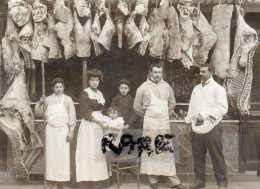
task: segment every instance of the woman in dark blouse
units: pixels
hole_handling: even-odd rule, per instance
[[[97,89],[103,76],[102,72],[96,69],[88,71],[88,81],[89,87],[81,92],[79,101],[82,120],[80,126],[78,134],[77,142],[76,155],[76,178],[77,182],[92,181],[99,181],[108,179],[108,173],[107,169],[106,156],[102,153],[101,148],[101,142],[103,135],[103,116],[102,111],[104,108],[105,100],[102,93]]]

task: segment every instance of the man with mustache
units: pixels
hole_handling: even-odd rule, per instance
[[[169,116],[173,111],[176,104],[172,88],[169,85],[169,84],[162,80],[163,68],[158,64],[152,64],[149,69],[149,77],[137,90],[137,91],[134,103],[134,109],[139,116],[144,116],[143,131],[143,137],[149,136],[152,140],[151,147],[155,150],[155,138],[160,134],[171,134],[170,122],[169,121]],[[141,174],[147,174],[149,179],[151,188],[156,189],[158,184],[158,176],[167,176],[169,183],[169,187],[172,188],[185,189],[186,187],[181,184],[179,179],[176,174],[176,171],[174,155],[170,150],[157,154],[149,155],[146,153],[142,153],[141,160]]]
[[[205,166],[207,149],[209,151],[212,161],[216,179],[217,183],[219,189],[226,189],[228,184],[227,175],[224,156],[222,150],[223,150],[222,143],[222,131],[223,129],[221,123],[222,117],[226,114],[228,110],[228,106],[226,93],[225,89],[214,80],[212,76],[214,72],[214,67],[210,64],[207,63],[202,65],[200,69],[201,83],[196,86],[193,90],[191,97],[188,113],[186,119],[186,123],[191,123],[192,127],[192,151],[194,159],[194,164],[195,182],[188,188],[193,189],[201,188],[205,187]]]

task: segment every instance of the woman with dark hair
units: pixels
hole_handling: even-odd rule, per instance
[[[78,133],[76,153],[76,178],[77,182],[94,181],[100,181],[108,179],[108,173],[107,169],[106,156],[102,153],[101,146],[101,141],[103,137],[103,115],[105,100],[102,93],[98,89],[98,87],[103,78],[102,72],[96,69],[88,71],[88,81],[89,87],[82,91],[79,98],[80,110],[82,119]]]
[[[76,125],[76,113],[74,105],[72,99],[63,92],[65,87],[63,78],[57,78],[51,81],[51,86],[54,93],[46,98],[45,96],[42,96],[39,103],[35,106],[35,114],[39,117],[43,116],[43,104],[44,104],[46,120],[47,120],[46,133],[46,179],[53,182],[52,188],[58,188],[58,182],[62,182],[63,188],[67,188],[64,182],[70,181],[70,142],[73,138],[74,129]]]

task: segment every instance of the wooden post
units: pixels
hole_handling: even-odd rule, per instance
[[[82,86],[83,90],[87,88],[87,58],[83,58],[82,61]]]
[[[45,129],[44,130],[45,131],[44,134],[44,160],[45,164],[44,171],[44,188],[48,187],[47,186],[46,173],[46,128],[45,128],[46,126],[45,111],[45,101],[43,104],[43,125]],[[42,81],[42,95],[46,96],[45,95],[45,74],[44,61],[42,61],[41,64]]]

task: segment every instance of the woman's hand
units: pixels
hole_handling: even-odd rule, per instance
[[[43,94],[40,99],[40,103],[41,105],[45,102],[46,98],[45,94],[44,96]]]
[[[73,132],[70,131],[67,136],[66,140],[67,142],[71,142],[73,139]]]
[[[124,127],[124,129],[128,129],[129,127],[129,125],[127,123]]]

